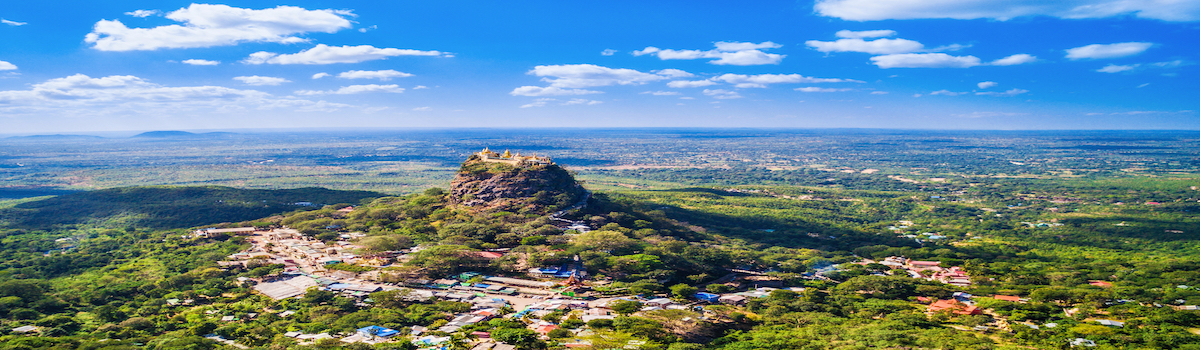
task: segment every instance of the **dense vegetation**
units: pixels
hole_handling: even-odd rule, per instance
[[[733,269],[759,271],[765,279],[805,291],[778,290],[740,306],[709,306],[701,310],[638,311],[638,304],[613,306],[622,315],[613,321],[584,323],[569,313],[543,316],[566,329],[588,329],[582,338],[598,348],[637,347],[651,349],[1065,349],[1078,337],[1094,341],[1099,349],[1196,349],[1200,343],[1200,313],[1177,308],[1200,303],[1200,221],[1195,156],[1179,152],[1186,137],[1152,140],[1084,137],[1082,142],[1028,135],[1034,146],[1016,146],[1006,138],[952,138],[926,143],[885,134],[876,143],[840,146],[846,157],[818,159],[824,167],[729,166],[664,169],[592,169],[580,172],[609,189],[595,192],[584,209],[564,217],[596,228],[588,233],[561,230],[544,213],[569,204],[549,193],[524,203],[546,206],[541,210],[468,207],[450,191],[431,188],[395,196],[302,189],[291,192],[256,192],[217,188],[121,188],[0,204],[0,333],[27,324],[43,328],[41,336],[0,334],[0,348],[168,349],[221,347],[201,336],[214,332],[243,346],[278,349],[334,348],[348,345],[331,340],[300,346],[286,331],[345,333],[366,325],[439,327],[468,304],[405,298],[402,292],[379,292],[366,304],[317,290],[297,299],[274,301],[252,292],[240,279],[277,275],[282,266],[256,262],[244,268],[218,268],[217,261],[248,246],[240,236],[190,237],[187,228],[222,225],[287,225],[319,240],[336,241],[345,232],[362,232],[364,253],[424,246],[409,262],[384,269],[379,279],[438,278],[465,271],[518,276],[530,267],[564,265],[578,256],[603,295],[660,295],[688,303],[695,290],[723,293],[746,288],[716,283]],[[879,264],[854,264],[862,259],[882,260],[893,255],[963,267],[973,283],[965,287],[883,273],[890,268]],[[527,349],[557,348],[574,338],[565,330],[542,339],[518,321],[502,319],[468,327],[451,335],[457,344],[473,331],[490,331],[493,338]],[[920,298],[946,299],[959,291],[973,294],[984,315],[928,314]],[[736,152],[772,135],[715,140],[681,136],[702,148],[723,142]],[[914,150],[879,161],[883,142]],[[505,257],[486,261],[473,252],[509,247]],[[953,155],[932,160],[928,151],[948,148]],[[362,272],[366,267],[342,263],[331,269]],[[1100,326],[1098,319],[1122,320],[1124,327]],[[993,295],[1020,296],[1024,303],[993,299]],[[306,210],[291,204],[304,201],[319,204]],[[359,205],[348,214],[336,203]],[[1037,156],[1015,157],[1014,148]],[[276,315],[282,309],[296,312],[287,318]],[[412,348],[402,341],[385,347]],[[726,159],[748,158],[733,151]],[[1094,165],[1086,155],[1106,159]]]

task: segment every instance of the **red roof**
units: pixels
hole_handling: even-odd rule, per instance
[[[919,266],[936,266],[940,265],[940,262],[936,261],[910,261],[909,263],[910,265]]]
[[[547,334],[551,331],[560,327],[556,325],[543,325],[536,328],[535,331],[536,332],[544,335]]]
[[[488,259],[496,259],[502,257],[503,255],[502,253],[494,252],[478,252],[477,254],[482,257]]]
[[[929,305],[928,309],[930,312],[949,311],[955,314],[964,315],[972,315],[981,313],[981,310],[977,307],[973,305],[967,305],[952,299],[947,299],[945,300],[939,300]]]
[[[1016,296],[998,295],[993,295],[993,298],[998,300],[1014,302],[1019,302],[1021,301],[1020,297]]]
[[[1104,281],[1095,280],[1091,280],[1090,282],[1089,280],[1089,284],[1094,286],[1107,288],[1113,286],[1112,283]]]

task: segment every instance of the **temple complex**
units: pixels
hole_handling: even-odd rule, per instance
[[[506,149],[503,154],[495,152],[487,148],[475,154],[483,161],[487,162],[504,163],[516,166],[523,165],[547,165],[554,164],[549,157],[541,157],[534,155],[528,156],[524,156],[519,153],[512,153]]]

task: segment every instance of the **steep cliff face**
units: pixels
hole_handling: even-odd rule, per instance
[[[545,214],[567,207],[582,199],[586,191],[573,177],[569,172],[555,164],[525,164],[515,165],[500,163],[484,162],[477,156],[472,156],[462,166],[450,186],[451,200],[456,204],[484,210],[499,210],[522,213]]]

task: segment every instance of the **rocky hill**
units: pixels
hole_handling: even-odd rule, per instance
[[[584,198],[586,191],[568,171],[553,163],[535,164],[526,163],[514,164],[486,162],[477,155],[472,155],[462,166],[450,186],[450,200],[455,204],[488,211],[507,211],[520,213],[547,214],[559,209],[568,207]]]

